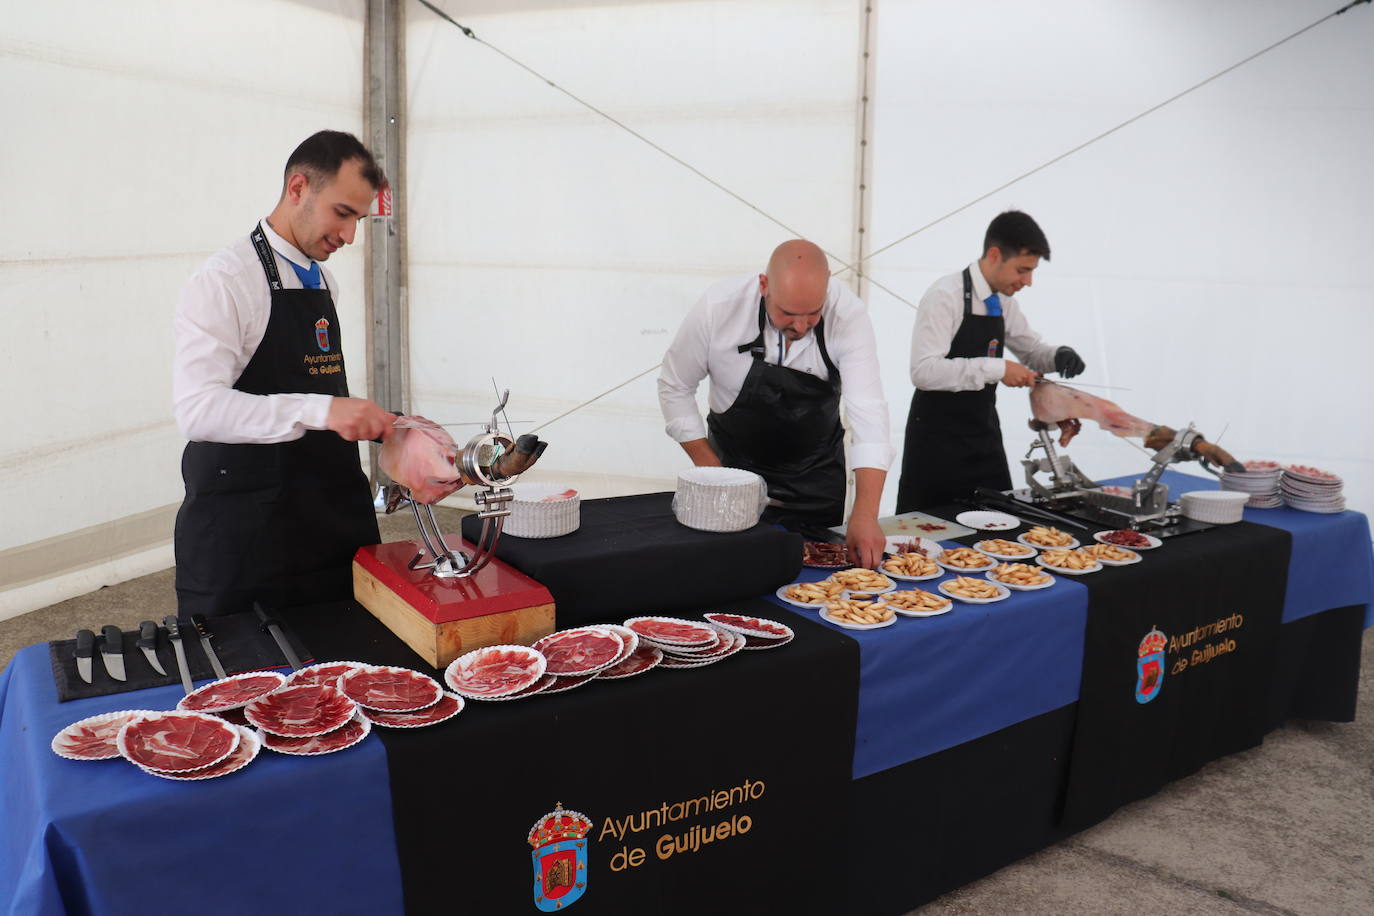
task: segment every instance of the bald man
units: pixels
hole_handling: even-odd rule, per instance
[[[887,406],[881,388],[874,333],[864,303],[831,276],[825,254],[812,242],[792,239],[775,249],[765,273],[730,278],[711,286],[687,316],[664,357],[658,387],[668,435],[678,442],[696,466],[738,466],[758,473],[767,481],[770,499],[763,519],[813,537],[845,520],[846,472],[841,404],[852,435],[849,465],[854,469],[855,497],[846,532],[852,561],[874,568],[881,559],[885,539],[877,523],[878,503],[894,452],[890,443]],[[700,381],[709,376],[709,413],[704,424],[695,397]]]

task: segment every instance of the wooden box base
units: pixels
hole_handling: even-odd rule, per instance
[[[421,546],[418,540],[360,547],[352,564],[355,599],[428,662],[439,669],[466,652],[489,645],[510,644],[528,645],[555,630],[555,605],[551,594],[541,584],[495,559],[472,577],[439,579],[426,570],[411,570],[406,567]],[[445,538],[450,547],[473,551],[474,546],[455,536]]]

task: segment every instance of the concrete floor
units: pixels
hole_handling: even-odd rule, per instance
[[[1213,763],[1153,797],[1124,808],[1103,823],[914,911],[920,914],[1201,914],[1374,914],[1374,674],[1363,667],[1358,719],[1352,724],[1294,722],[1272,733],[1261,747]],[[0,622],[0,665],[22,647],[113,622],[131,630],[141,620],[175,613],[172,570],[166,570]],[[414,538],[413,517],[399,514],[381,519],[384,541]],[[455,533],[459,510],[439,509],[443,530]],[[1366,658],[1374,648],[1373,628],[1362,641]]]

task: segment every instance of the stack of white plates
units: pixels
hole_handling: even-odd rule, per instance
[[[1284,504],[1280,491],[1280,481],[1284,470],[1277,462],[1252,460],[1245,462],[1245,470],[1241,472],[1223,471],[1221,478],[1221,486],[1223,490],[1242,492],[1249,494],[1248,506],[1252,508],[1278,508]]]
[[[1248,498],[1247,494],[1218,490],[1216,491],[1195,491],[1183,494],[1179,502],[1185,517],[1199,521],[1214,524],[1228,524],[1241,521]]]
[[[767,489],[763,478],[757,474],[743,469],[719,467],[693,467],[679,473],[672,505],[677,520],[688,527],[712,532],[732,532],[747,529],[757,524],[767,503]]]
[[[1345,509],[1342,479],[1338,476],[1312,467],[1300,465],[1290,465],[1284,469],[1281,482],[1281,489],[1285,503],[1293,508],[1305,511],[1323,513],[1338,513]]]

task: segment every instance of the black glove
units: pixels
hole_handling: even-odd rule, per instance
[[[1055,356],[1055,369],[1063,378],[1072,378],[1082,373],[1085,368],[1085,364],[1078,354],[1071,347],[1062,346],[1057,349]]]

